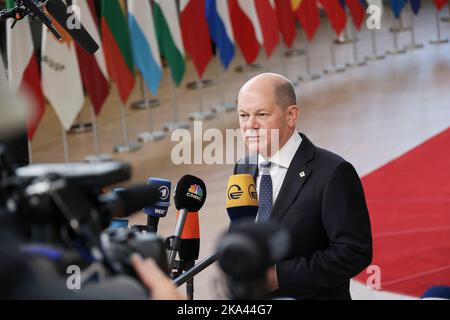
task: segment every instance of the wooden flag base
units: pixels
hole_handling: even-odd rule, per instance
[[[138,141],[144,143],[162,140],[163,139],[165,138],[166,134],[165,132],[158,130],[157,131],[147,132],[141,133],[138,137]]]
[[[111,155],[105,154],[101,154],[99,155],[90,155],[86,157],[85,156],[84,162],[91,163],[101,163],[114,161]]]
[[[200,112],[195,112],[190,114],[189,119],[192,121],[199,121],[210,120],[214,118],[216,114],[212,111],[204,111]]]
[[[138,110],[145,110],[151,108],[156,108],[160,106],[160,100],[156,99],[151,99],[147,101],[143,100],[135,102],[131,104],[131,108]]]
[[[326,74],[342,73],[343,72],[346,70],[345,66],[341,65],[336,65],[334,66],[330,66],[326,68],[325,68],[323,72]]]
[[[169,132],[173,131],[177,129],[189,129],[189,124],[185,122],[169,122],[164,125],[164,130]]]
[[[236,105],[232,104],[223,104],[225,105],[220,105],[216,107],[213,108],[214,112],[219,113],[229,112],[237,110],[236,109]]]
[[[205,79],[205,80],[198,81],[194,81],[187,83],[186,88],[190,90],[197,90],[201,88],[206,88],[214,86],[214,81],[209,79]]]
[[[137,151],[141,149],[141,146],[138,144],[128,143],[130,144],[124,144],[118,145],[114,147],[114,152],[117,153],[121,154],[126,153],[132,153]]]
[[[93,128],[93,124],[88,122],[84,123],[79,123],[72,125],[68,132],[70,134],[76,134],[92,132]]]

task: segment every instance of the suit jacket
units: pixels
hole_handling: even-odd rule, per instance
[[[289,258],[275,265],[280,289],[274,294],[301,299],[351,299],[349,288],[349,281],[368,266],[372,259],[372,241],[370,221],[363,190],[358,174],[352,165],[337,155],[315,146],[305,135],[301,134],[303,140],[290,165],[275,203],[274,203],[270,219],[289,229],[293,235],[293,246]],[[254,159],[248,158],[236,162],[234,174],[252,174],[256,179],[258,168]]]

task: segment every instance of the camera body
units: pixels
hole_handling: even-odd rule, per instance
[[[106,260],[115,273],[131,276],[135,278],[138,278],[131,263],[131,258],[132,254],[137,253],[141,255],[143,259],[152,258],[159,267],[164,273],[169,274],[168,269],[166,248],[165,241],[154,233],[141,232],[135,229],[121,228],[116,229],[109,229],[102,233],[101,238],[102,246],[104,250]]]

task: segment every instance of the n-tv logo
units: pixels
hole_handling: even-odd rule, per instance
[[[195,199],[199,201],[202,201],[203,194],[203,190],[202,189],[199,185],[195,184],[193,186],[192,184],[188,190],[187,196]]]

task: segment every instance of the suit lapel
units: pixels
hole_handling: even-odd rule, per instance
[[[314,146],[308,138],[302,134],[301,135],[303,140],[292,161],[289,167],[279,193],[276,201],[272,209],[271,219],[280,221],[286,213],[292,202],[293,202],[311,173],[311,169],[306,165],[314,157]]]

